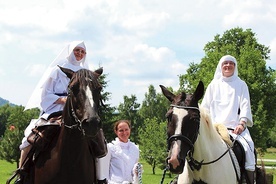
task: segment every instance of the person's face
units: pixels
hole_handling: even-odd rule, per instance
[[[86,54],[86,52],[83,48],[79,47],[75,47],[73,51],[75,56],[76,60],[79,61],[82,59],[83,59],[83,58]]]
[[[127,142],[130,136],[130,132],[131,132],[130,128],[127,123],[123,122],[121,122],[118,126],[116,131],[115,132],[115,133],[119,139],[119,140],[123,142]]]
[[[222,64],[222,73],[224,77],[229,77],[233,75],[235,68],[235,63],[231,61],[224,61]]]

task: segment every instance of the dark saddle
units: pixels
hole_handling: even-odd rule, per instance
[[[27,138],[27,141],[33,146],[27,155],[27,156],[25,160],[23,160],[22,166],[16,170],[14,174],[11,178],[7,180],[6,184],[8,184],[18,175],[20,176],[18,180],[15,181],[15,184],[31,184],[33,183],[33,179],[34,165],[42,165],[46,162],[47,158],[45,159],[40,159],[37,163],[37,159],[41,153],[50,152],[55,145],[57,141],[58,136],[60,132],[62,121],[62,111],[59,111],[54,113],[50,115],[49,116],[47,120],[42,119],[40,125],[35,127]]]
[[[233,137],[230,136],[230,137],[233,142],[233,144],[232,149],[235,154],[236,157],[239,164],[241,177],[240,176],[239,184],[242,184],[244,180],[247,184],[249,180],[247,173],[245,169],[245,151],[242,145],[239,140],[234,140]],[[257,153],[255,148],[254,151],[254,152],[256,160],[257,162]],[[257,173],[260,168],[259,169],[256,165],[256,171]]]

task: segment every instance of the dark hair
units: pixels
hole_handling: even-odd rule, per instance
[[[129,120],[119,120],[115,122],[113,128],[113,129],[115,133],[118,129],[118,126],[119,124],[124,122],[128,124],[129,128],[131,128],[131,124]]]

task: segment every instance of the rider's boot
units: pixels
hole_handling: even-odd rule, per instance
[[[255,180],[254,171],[252,171],[246,170],[247,176],[250,183],[247,184],[254,184],[255,182]]]
[[[15,184],[23,184],[24,180],[24,174],[28,168],[26,168],[26,164],[24,163],[26,163],[28,158],[27,157],[27,156],[30,151],[32,147],[30,144],[29,146],[26,146],[28,147],[22,149],[21,152],[21,154],[19,162],[19,170],[17,178],[15,182]]]

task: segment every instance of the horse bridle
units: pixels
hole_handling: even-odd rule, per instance
[[[188,144],[191,148],[192,151],[194,147],[194,142],[195,142],[199,133],[199,125],[195,136],[192,141],[187,137],[181,134],[175,134],[169,137],[168,140],[168,149],[170,148],[171,144],[171,142],[179,140],[184,142]],[[182,106],[171,104],[170,107],[174,107],[176,108],[188,110],[191,109],[200,111],[199,110],[199,108],[197,107],[186,106]]]
[[[209,162],[198,161],[193,158],[194,147],[194,143],[196,140],[198,136],[199,132],[199,127],[198,125],[198,130],[192,142],[189,138],[181,134],[176,134],[169,137],[168,142],[168,147],[169,149],[172,141],[176,141],[178,140],[183,141],[188,144],[191,148],[188,152],[187,155],[186,159],[191,169],[194,170],[194,169],[199,170],[201,169],[202,165],[208,165],[216,162],[222,158],[226,153],[230,151],[231,147],[228,147],[228,148],[221,156],[214,160]],[[169,106],[187,110],[191,109],[198,110],[199,112],[199,108],[197,107],[181,106],[172,104]]]
[[[68,89],[68,93],[67,100],[70,100],[70,105],[69,103],[70,107],[71,115],[73,116],[74,120],[77,123],[70,126],[65,124],[64,125],[65,127],[71,129],[77,129],[81,131],[83,133],[81,134],[85,136],[85,132],[83,128],[82,127],[82,122],[77,116],[74,110],[73,105],[72,99],[71,96],[71,91],[72,90]]]

